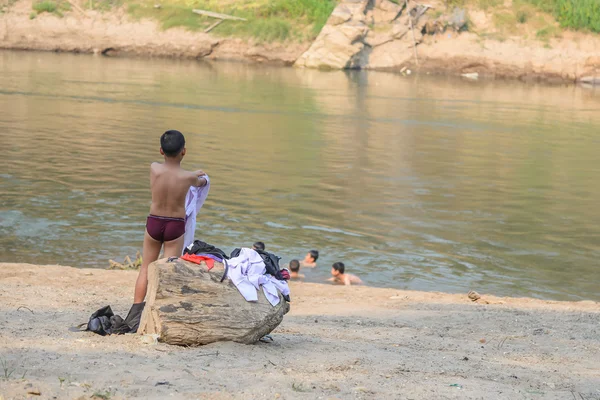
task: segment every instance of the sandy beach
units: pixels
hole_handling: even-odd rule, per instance
[[[153,338],[134,335],[103,337],[86,332],[72,332],[69,328],[86,321],[91,312],[109,303],[115,312],[124,316],[129,309],[136,272],[0,263],[0,399],[89,399],[171,398],[194,399],[456,399],[600,399],[600,304],[586,301],[576,303],[494,297],[485,295],[475,304],[464,294],[426,293],[364,287],[337,287],[296,282],[292,286],[292,309],[273,335],[274,343],[250,345],[219,343],[197,348],[181,348],[154,342]]]

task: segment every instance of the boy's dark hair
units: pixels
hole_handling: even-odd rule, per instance
[[[292,272],[298,272],[300,268],[300,264],[298,260],[294,259],[295,260],[291,260],[289,264],[289,267]]]
[[[316,262],[319,256],[319,252],[316,250],[310,250],[309,253],[314,260]]]
[[[185,140],[184,135],[180,132],[176,130],[169,130],[162,135],[160,139],[161,148],[167,157],[175,157],[184,149],[185,145]]]
[[[265,250],[265,244],[263,242],[259,241],[253,244],[253,247],[256,249],[263,251]]]
[[[342,274],[344,274],[345,270],[345,267],[344,263],[340,262],[337,262],[333,264],[332,267],[335,271],[337,271]]]

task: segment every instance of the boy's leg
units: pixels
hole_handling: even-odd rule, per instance
[[[148,280],[148,265],[157,260],[161,249],[162,243],[153,239],[146,230],[144,238],[142,257],[142,265],[140,269],[135,288],[134,303],[135,304],[143,302],[146,295]],[[165,252],[166,250],[166,243],[165,245]]]
[[[179,257],[182,255],[184,244],[184,234],[178,238],[174,240],[170,241],[165,241],[164,246],[164,258],[173,257]]]

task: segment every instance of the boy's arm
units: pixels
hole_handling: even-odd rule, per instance
[[[207,184],[207,180],[202,177],[206,175],[203,170],[196,170],[198,171],[190,172],[189,180],[190,182],[190,186],[198,187],[202,187],[206,185]]]

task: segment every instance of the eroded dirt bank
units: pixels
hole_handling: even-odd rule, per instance
[[[32,8],[32,0],[20,0],[13,5],[6,14],[0,14],[0,48],[20,50],[33,50],[101,54],[109,56],[132,56],[159,57],[256,62],[291,65],[309,44],[294,43],[278,44],[258,44],[240,39],[218,38],[209,34],[192,32],[177,28],[162,31],[156,22],[150,20],[132,21],[122,9],[112,12],[100,12],[86,9],[84,14],[75,10],[66,13],[62,18],[48,13],[42,13],[34,19],[29,18]]]

